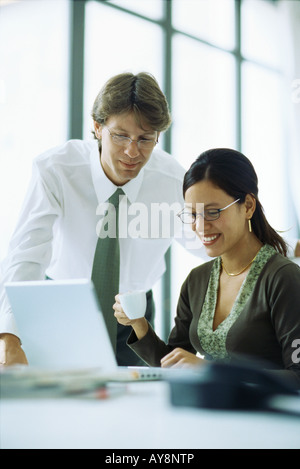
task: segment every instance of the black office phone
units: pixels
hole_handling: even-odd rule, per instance
[[[266,409],[268,401],[272,395],[298,396],[300,400],[299,390],[287,379],[278,376],[272,371],[265,368],[263,363],[245,359],[239,359],[226,362],[219,361],[213,362],[198,371],[189,371],[177,374],[172,374],[168,380],[170,385],[171,395],[171,403],[176,406],[182,406],[197,407],[215,409],[238,409],[242,410],[257,409]]]

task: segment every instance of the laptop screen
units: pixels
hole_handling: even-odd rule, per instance
[[[75,368],[98,367],[106,371],[111,371],[117,368],[116,360],[92,282],[85,279],[55,281],[51,280],[18,282],[7,283],[5,287],[17,325],[22,345],[30,365],[37,367],[64,368]]]

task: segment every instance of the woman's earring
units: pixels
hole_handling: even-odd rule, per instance
[[[252,231],[251,219],[248,219],[248,225],[250,234]]]

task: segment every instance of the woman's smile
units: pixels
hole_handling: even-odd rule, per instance
[[[221,235],[219,232],[218,234],[214,234],[206,235],[201,236],[201,239],[204,246],[210,246],[217,242],[219,239]]]

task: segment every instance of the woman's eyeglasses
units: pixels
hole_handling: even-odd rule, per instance
[[[196,221],[197,217],[201,216],[204,220],[209,221],[213,221],[217,220],[220,216],[220,213],[239,201],[241,199],[239,198],[225,207],[220,209],[207,209],[200,213],[195,213],[188,211],[184,209],[179,213],[177,215],[181,220],[183,223],[188,224],[194,224]]]

